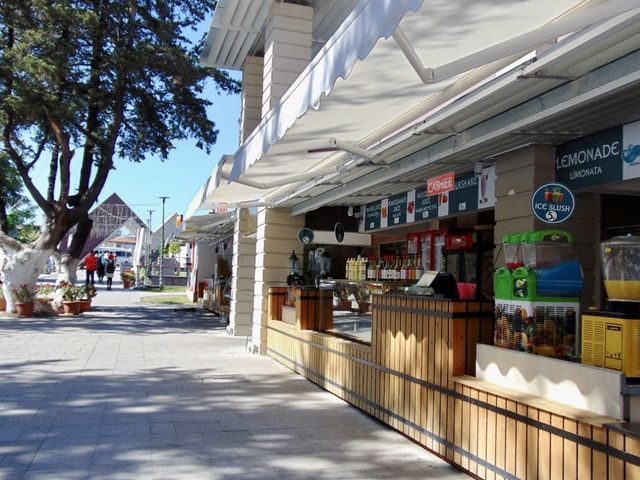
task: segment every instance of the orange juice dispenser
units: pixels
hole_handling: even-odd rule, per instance
[[[583,316],[582,345],[582,363],[621,371],[628,377],[640,377],[640,236],[627,235],[614,237],[601,244],[601,262],[604,284],[608,299],[605,311],[590,311]]]

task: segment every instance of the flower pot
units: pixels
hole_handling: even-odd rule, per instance
[[[19,317],[29,317],[33,316],[34,308],[34,303],[32,300],[31,302],[17,303],[15,304],[16,308],[16,311]]]
[[[87,300],[80,300],[79,302],[80,306],[79,311],[80,309],[80,313],[88,312],[91,311],[91,300],[89,299]]]
[[[63,301],[63,305],[64,313],[67,314],[71,314],[76,315],[80,313],[80,302],[78,301]]]
[[[6,301],[4,297],[3,297],[1,298],[0,299],[0,312],[2,312],[6,310]]]
[[[123,288],[128,289],[132,287],[134,283],[126,280],[122,280]]]

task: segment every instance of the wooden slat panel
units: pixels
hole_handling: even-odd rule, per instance
[[[506,420],[505,457],[505,470],[512,475],[516,475],[516,457],[519,446],[517,433],[517,424],[516,419],[508,416]],[[507,400],[506,405],[507,412],[517,413],[517,403],[511,400]]]
[[[416,314],[412,312],[417,308],[417,300],[411,299],[409,304],[411,308],[411,312],[408,316],[409,324],[409,352],[408,356],[409,366],[408,374],[413,378],[417,378],[417,325]],[[417,398],[417,386],[415,382],[406,382],[407,388],[405,391],[405,401],[407,408],[409,420],[414,424],[417,423],[416,418],[417,406],[416,402]],[[408,435],[415,440],[417,435],[415,428],[409,428]]]
[[[609,456],[608,463],[608,474],[610,479],[624,479],[624,464],[623,460],[615,457]],[[610,430],[608,432],[608,440],[609,446],[619,450],[624,450],[624,435],[618,431]]]
[[[478,456],[478,404],[472,403],[469,407],[469,448],[467,449],[470,454],[474,456]],[[479,400],[481,395],[486,399],[486,394],[478,392],[475,388],[472,388],[470,392],[471,399]],[[469,460],[469,471],[474,474],[476,474],[478,467],[477,461]]]
[[[454,443],[457,447],[462,445],[462,436],[463,438],[462,428],[463,424],[462,419],[463,401],[459,398],[455,398],[455,410],[454,433]],[[456,451],[453,458],[454,463],[461,466],[461,454]],[[463,388],[460,384],[456,384],[456,391],[459,395],[463,393]]]
[[[557,435],[551,435],[550,467],[550,478],[553,480],[562,480],[564,469],[564,442],[562,438]],[[562,417],[557,415],[551,415],[551,425],[561,430],[564,428],[564,422]]]
[[[470,431],[472,427],[470,420],[470,403],[464,400],[462,410],[462,449],[468,452],[470,443]],[[462,468],[469,470],[469,459],[463,455],[461,463]],[[463,395],[470,396],[471,389],[468,387],[463,387]]]
[[[527,447],[526,452],[523,458],[525,460],[526,468],[526,480],[534,480],[538,478],[538,464],[539,438],[539,429],[528,424],[526,428],[527,434]],[[531,407],[526,407],[528,417],[534,420],[538,421],[538,409]]]
[[[506,440],[506,417],[502,414],[497,414],[496,417],[495,444],[496,444],[495,451],[495,465],[502,470],[506,470],[506,451],[507,447]],[[506,399],[498,396],[496,404],[499,409],[506,410]],[[508,449],[512,449],[511,444]]]
[[[592,456],[592,477],[594,480],[607,478],[607,457],[605,453],[593,449]],[[593,440],[606,444],[607,442],[607,436],[605,428],[592,427],[592,436]]]
[[[477,450],[476,455],[481,459],[486,460],[487,456],[487,437],[488,427],[487,422],[488,410],[482,406],[478,411],[477,434],[478,439],[477,442]],[[481,465],[478,465],[477,470],[477,474],[480,478],[484,478],[487,473],[485,467]],[[486,392],[480,391],[478,397],[481,402],[486,403],[488,400]]]
[[[625,451],[631,454],[636,456],[640,456],[640,439],[636,436],[627,435],[625,439]],[[625,463],[625,479],[640,479],[640,466],[634,465],[630,463]]]
[[[495,465],[496,447],[496,414],[494,410],[488,410],[487,415],[487,420],[486,459],[488,463]],[[487,398],[487,403],[492,406],[496,406],[497,402],[497,396],[488,393]],[[486,478],[493,480],[495,477],[495,473],[491,470],[487,470]]]
[[[538,436],[538,478],[541,480],[545,480],[550,478],[551,468],[550,461],[551,463],[551,436],[547,431],[540,429]],[[551,415],[547,412],[543,411],[539,411],[539,422],[549,425],[551,421]]]
[[[423,328],[424,323],[421,316],[415,315],[416,323],[416,370],[415,374],[416,378],[421,379],[423,378],[424,370],[423,345],[424,343]],[[422,394],[424,389],[418,384],[415,390],[415,402],[416,404],[414,413],[415,417],[414,421],[418,425],[424,427],[423,418],[424,411]],[[424,445],[424,435],[418,431],[415,437],[416,441],[420,442]],[[418,303],[416,299],[416,304]]]
[[[578,451],[576,442],[564,439],[563,443],[564,457],[563,465],[564,463],[563,478],[565,480],[578,480],[577,469]],[[563,426],[564,430],[570,433],[577,434],[578,432],[578,424],[576,421],[568,419],[564,419],[564,424]]]

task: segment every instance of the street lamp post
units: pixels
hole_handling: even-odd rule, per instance
[[[145,249],[145,264],[147,272],[147,280],[152,273],[151,268],[151,244],[152,230],[151,223],[153,210],[148,210],[149,218],[147,228],[147,239]]]
[[[160,262],[159,285],[159,289],[162,290],[163,288],[163,270],[164,250],[165,228],[165,201],[170,197],[166,196],[157,197],[162,200],[162,217],[161,234],[160,257]]]

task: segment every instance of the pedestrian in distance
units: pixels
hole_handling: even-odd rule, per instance
[[[93,251],[86,256],[85,261],[86,281],[86,285],[94,285],[95,279],[95,272],[97,268],[98,264],[97,252]]]
[[[106,260],[103,255],[98,256],[97,268],[96,272],[97,274],[99,283],[101,284],[103,283],[103,279],[105,275]]]
[[[109,255],[105,267],[105,272],[107,280],[107,290],[111,290],[112,288],[112,283],[115,270],[115,258],[113,255]]]

